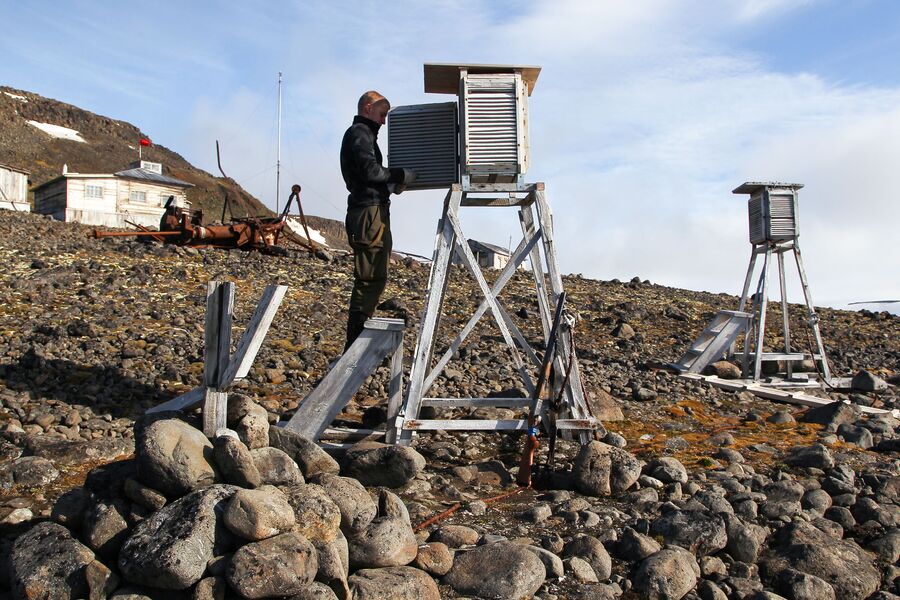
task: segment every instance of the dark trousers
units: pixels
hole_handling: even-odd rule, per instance
[[[375,205],[348,209],[345,225],[349,243],[354,253],[354,285],[350,297],[345,351],[361,333],[366,319],[372,316],[387,282],[389,261],[392,247],[389,207],[385,205]]]

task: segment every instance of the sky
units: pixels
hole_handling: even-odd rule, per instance
[[[815,304],[841,307],[852,301],[900,300],[900,201],[900,3],[893,0],[613,0],[374,2],[244,0],[239,3],[157,1],[134,8],[106,0],[76,2],[0,0],[0,16],[7,25],[0,40],[0,82],[135,124],[157,143],[177,152],[197,166],[216,174],[215,141],[220,140],[224,171],[274,209],[279,71],[283,73],[281,205],[294,182],[302,184],[304,212],[342,220],[347,201],[338,163],[339,144],[362,91],[376,88],[397,105],[452,101],[452,96],[423,93],[423,62],[539,65],[542,70],[529,103],[531,167],[525,179],[545,182],[553,214],[561,271],[598,279],[640,279],[688,289],[739,294],[750,257],[746,199],[730,191],[745,181],[800,182],[800,245]],[[406,192],[392,201],[394,249],[431,256],[444,191]],[[520,235],[514,209],[463,209],[462,224],[469,238],[515,247]],[[795,268],[788,262],[788,299],[803,301]]]

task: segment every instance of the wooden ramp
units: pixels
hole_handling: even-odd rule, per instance
[[[684,373],[700,373],[710,364],[724,357],[738,336],[748,328],[752,314],[740,311],[720,310],[711,322],[700,334],[680,359],[671,365],[677,370]]]
[[[392,356],[388,411],[388,431],[399,409],[402,393],[402,344],[404,323],[402,319],[373,318],[366,321],[363,332],[337,362],[316,387],[300,404],[292,418],[283,427],[310,440],[318,441],[338,415],[350,401],[363,383],[388,356]]]
[[[735,391],[747,391],[759,397],[775,401],[813,407],[828,405],[838,401],[811,395],[802,392],[774,389],[756,383],[752,381],[732,380],[727,380],[714,376],[706,376],[690,373],[686,373],[679,376],[687,379],[703,381],[717,388]],[[900,409],[886,409],[857,405],[862,413],[875,416],[887,414],[895,418],[900,418]],[[848,401],[842,401],[847,404],[852,404]]]

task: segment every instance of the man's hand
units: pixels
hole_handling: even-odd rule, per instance
[[[391,193],[398,195],[402,193],[406,188],[405,184],[392,184],[392,189],[390,189]]]
[[[403,184],[404,186],[415,182],[417,179],[418,174],[415,170],[408,168],[403,168],[404,175]]]

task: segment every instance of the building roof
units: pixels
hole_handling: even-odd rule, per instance
[[[182,187],[193,187],[193,184],[178,179],[139,168],[134,168],[117,172],[114,175],[121,178],[141,180],[157,183]]]
[[[510,251],[506,248],[502,247],[492,244],[475,240],[470,239],[468,241],[471,246],[475,245],[480,246],[495,253],[504,255],[505,256],[510,256]]]
[[[9,165],[1,163],[0,164],[0,168],[3,168],[12,171],[27,175],[30,175],[30,172],[26,170]]]
[[[458,94],[459,88],[460,71],[464,70],[472,74],[489,74],[520,73],[527,88],[527,94],[531,95],[537,79],[541,70],[541,66],[514,65],[476,64],[466,63],[462,64],[446,63],[424,63],[424,92],[432,93]]]

